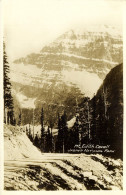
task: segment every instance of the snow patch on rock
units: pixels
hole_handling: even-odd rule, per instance
[[[73,70],[69,71],[66,70],[62,71],[62,73],[63,77],[66,82],[71,82],[81,89],[82,93],[86,94],[87,96],[92,97],[97,90],[100,86],[102,84],[102,80],[94,73],[90,73],[85,70],[79,71],[75,71]]]

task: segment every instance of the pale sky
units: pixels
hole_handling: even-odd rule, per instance
[[[33,52],[39,52],[42,48],[45,45],[52,41],[60,35],[71,28],[82,27],[86,24],[109,24],[122,26],[123,1],[115,0],[4,0],[4,36],[6,43],[6,47],[8,56],[10,61],[18,58],[23,57]]]

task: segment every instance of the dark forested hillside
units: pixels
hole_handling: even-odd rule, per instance
[[[109,143],[115,148],[119,154],[122,153],[123,137],[123,64],[120,64],[111,70],[104,80],[103,84],[98,91],[96,95],[96,102],[98,102],[97,109],[97,111],[99,115],[99,120],[101,116],[102,121],[101,122],[103,127],[105,128],[101,129],[101,126],[98,133],[100,138],[100,141],[104,140],[104,142]],[[100,105],[101,107],[102,105],[102,111],[101,109]]]
[[[86,144],[102,145],[106,146],[107,144],[109,149],[108,154],[111,155],[115,155],[113,156],[122,158],[123,150],[122,152],[123,144],[123,67],[122,63],[111,70],[107,75],[97,93],[91,100],[89,98],[85,97],[82,102],[78,105],[76,117],[76,121],[74,125],[71,129],[71,147],[74,147],[76,143],[77,144],[81,145]],[[113,151],[115,152],[110,152]]]

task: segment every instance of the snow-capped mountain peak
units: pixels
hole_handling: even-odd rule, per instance
[[[25,95],[31,102],[31,98],[36,98],[35,105],[39,105],[41,101],[47,104],[51,103],[59,105],[70,106],[69,111],[71,113],[71,106],[69,105],[73,100],[69,103],[69,98],[77,96],[78,99],[83,96],[87,96],[92,97],[97,91],[103,80],[108,72],[114,67],[122,62],[123,58],[123,47],[122,40],[121,29],[117,28],[113,26],[101,25],[94,25],[90,26],[86,26],[79,28],[75,28],[64,33],[59,37],[51,43],[42,48],[41,53],[33,53],[29,55],[25,58],[21,58],[15,61],[12,67],[11,72],[11,79],[15,84],[12,86],[18,86],[15,90],[23,94],[23,98]],[[72,106],[75,110],[75,101]],[[21,87],[25,85],[25,88]]]

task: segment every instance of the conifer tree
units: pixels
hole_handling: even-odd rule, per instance
[[[95,143],[96,143],[97,135],[97,120],[96,105],[96,97],[95,94],[91,101],[91,105],[92,111],[91,113],[92,117],[91,124],[91,128],[92,142]]]
[[[83,101],[83,103],[79,111],[79,144],[82,145],[86,143],[90,142],[91,138],[91,110],[89,102],[91,100],[87,97],[85,97]]]
[[[9,76],[10,71],[9,67],[9,63],[8,62],[6,53],[5,48],[5,42],[3,45],[3,67],[4,79],[3,84],[4,82],[4,122],[7,124],[11,124],[13,125],[14,116],[13,105],[13,99],[11,93],[11,84]]]
[[[41,146],[40,146],[42,151],[45,152],[46,138],[44,124],[44,111],[42,106],[41,115]]]
[[[41,115],[41,139],[44,135],[44,111],[42,106]]]
[[[50,133],[50,129],[48,125],[48,127],[46,139],[46,151],[48,152],[52,152],[52,134]]]
[[[63,135],[61,126],[62,124],[61,125],[62,121],[61,123],[61,118],[58,112],[58,133],[56,145],[56,152],[62,152],[63,147],[62,149]]]
[[[57,145],[57,150],[62,153],[67,152],[68,148],[68,132],[67,121],[67,117],[65,111],[64,113],[60,118],[58,115],[58,130]]]
[[[104,136],[105,132],[105,122],[104,107],[104,100],[102,94],[100,94],[98,100],[97,109],[98,109],[97,113],[98,111],[98,116],[97,117],[98,121],[97,134],[97,140],[98,138],[97,142],[100,144],[102,144],[105,138]]]
[[[67,152],[68,146],[68,133],[67,120],[67,116],[65,111],[61,118],[61,123],[62,121],[61,125],[62,124],[61,126],[63,139],[62,141],[63,149],[63,153],[66,152]]]
[[[29,131],[28,136],[30,139],[31,133],[31,128],[29,123],[29,130],[28,133]]]
[[[37,147],[39,147],[39,142],[38,135],[38,131],[37,133],[34,140],[34,145]]]
[[[107,144],[109,137],[109,129],[108,125],[109,121],[109,117],[108,112],[109,102],[107,101],[108,97],[108,93],[107,88],[106,89],[103,85],[102,91],[101,89],[98,99],[97,108],[97,138],[99,138],[99,141],[98,142],[102,144]]]
[[[21,126],[22,118],[22,114],[20,110],[19,118],[18,125]]]
[[[77,114],[76,119],[74,126],[74,144],[77,144],[78,146],[79,142],[79,116]]]
[[[29,132],[27,126],[26,127],[26,135],[29,136]]]
[[[16,124],[16,120],[14,116],[13,124],[15,127]]]

